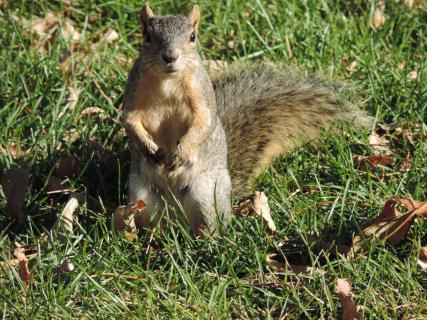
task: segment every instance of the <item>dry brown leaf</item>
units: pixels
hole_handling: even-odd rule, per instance
[[[267,224],[268,231],[273,235],[276,231],[276,227],[274,222],[271,217],[271,211],[268,204],[268,199],[264,193],[259,191],[256,191],[254,196],[252,200],[248,199],[244,201],[233,207],[237,214],[244,215],[248,214],[252,214],[256,216],[261,216]]]
[[[348,280],[344,279],[337,279],[336,287],[337,285],[337,291],[342,309],[342,315],[341,319],[346,320],[361,319],[361,315],[357,310],[357,308],[353,300],[353,295],[351,285]]]
[[[257,215],[262,217],[267,224],[268,229],[270,233],[275,233],[276,231],[276,227],[274,222],[271,216],[271,211],[268,204],[268,199],[266,195],[262,192],[256,190],[255,195],[253,201],[254,210],[256,214]]]
[[[384,14],[385,10],[385,4],[383,1],[379,1],[378,4],[377,8],[375,9],[372,21],[372,25],[374,28],[375,29],[381,29],[384,24],[386,20],[386,18]]]
[[[118,53],[116,56],[117,63],[121,66],[126,68],[130,68],[131,67],[133,63],[133,59],[126,55]]]
[[[410,157],[410,153],[408,153],[402,163],[400,167],[400,171],[405,172],[410,170],[412,166],[412,159]]]
[[[356,253],[362,252],[365,248],[366,242],[365,240],[369,240],[375,237],[382,240],[387,240],[391,245],[395,245],[402,241],[406,235],[412,223],[416,217],[427,218],[427,202],[414,201],[410,195],[402,199],[393,195],[385,204],[381,214],[369,224],[370,225],[363,230],[363,236],[358,235],[354,237],[352,247],[349,256],[350,258],[354,257]],[[406,207],[409,210],[403,215],[397,210],[396,206],[398,203]]]
[[[27,31],[30,31],[36,34],[41,37],[42,37],[46,36],[50,29],[55,26],[58,22],[58,19],[52,11],[47,12],[47,13],[45,17],[36,19],[31,21],[32,22],[24,21],[23,26]]]
[[[116,30],[112,29],[108,31],[107,32],[104,36],[104,41],[108,43],[112,43],[118,40],[119,39],[119,35]]]
[[[326,272],[319,268],[314,268],[307,265],[303,265],[291,264],[287,262],[285,257],[285,261],[280,261],[284,259],[277,254],[273,253],[266,256],[266,260],[267,264],[271,267],[274,272],[284,272],[288,270],[296,274],[309,274],[316,273],[323,276]]]
[[[101,108],[97,107],[87,107],[81,111],[77,117],[76,122],[77,122],[85,115],[96,115],[102,120],[104,120],[108,118],[108,116],[105,111]]]
[[[29,183],[29,170],[26,168],[14,168],[7,170],[2,179],[2,187],[7,203],[6,210],[9,215],[19,223],[23,223],[26,217],[24,210],[24,203]]]
[[[80,91],[80,89],[72,87],[68,87],[69,97],[68,95],[67,103],[67,107],[70,109],[74,109],[78,102]]]
[[[425,217],[426,213],[425,213],[427,202],[422,202],[414,200],[410,195],[407,195],[404,199],[400,198],[396,196],[392,196],[392,199],[398,203],[404,206],[409,210],[411,210],[415,209],[415,213],[413,213],[419,217]]]
[[[373,131],[369,136],[369,143],[372,147],[375,150],[383,154],[387,154],[391,152],[390,151],[389,146],[390,142],[385,136],[381,136],[375,131]]]
[[[72,263],[71,259],[67,258],[66,259],[62,261],[61,265],[54,270],[54,279],[58,279],[61,275],[72,272],[75,268],[74,264]]]
[[[423,271],[427,271],[427,246],[425,246],[420,249],[417,262],[420,267],[421,267]]]
[[[397,67],[399,70],[403,70],[406,66],[406,62],[403,61],[401,62],[397,65]]]
[[[31,276],[28,265],[28,259],[23,248],[17,243],[16,242],[16,247],[14,251],[14,255],[18,261],[19,263],[19,272],[21,280],[25,283],[26,286],[29,286],[31,280]]]
[[[414,7],[415,1],[416,0],[404,0],[403,3],[405,5],[410,9]]]
[[[62,37],[63,39],[72,43],[75,43],[79,41],[81,36],[80,34],[75,28],[71,20],[65,19],[63,22],[61,31]]]
[[[53,233],[51,234],[58,234],[58,240],[63,243],[67,240],[66,233],[72,233],[73,231],[74,218],[74,214],[77,209],[84,201],[84,195],[79,193],[72,193],[70,196],[68,201],[61,213],[58,217],[52,229]]]
[[[75,177],[79,172],[79,163],[77,159],[74,155],[68,155],[58,160],[56,164],[56,170],[57,176],[61,178],[64,178],[69,177],[67,178]]]
[[[385,155],[381,156],[377,155],[373,155],[369,156],[354,156],[352,160],[354,164],[359,165],[357,166],[364,165],[372,168],[376,168],[378,165],[387,166],[392,166],[395,164],[395,160],[393,157]]]
[[[5,147],[2,147],[0,144],[0,154],[6,157],[10,156],[9,155],[15,160],[21,159],[22,157],[28,153],[28,151],[23,151],[20,145],[19,145],[15,143],[11,143]]]
[[[353,60],[355,61],[352,61],[350,65],[346,68],[347,72],[351,75],[355,72],[357,71],[357,65],[358,65],[357,61]]]
[[[414,70],[414,71],[409,72],[407,76],[408,79],[412,81],[416,80],[418,77],[418,72]]]
[[[113,214],[114,230],[118,232],[125,232],[126,237],[130,240],[135,240],[137,236],[137,230],[134,219],[136,215],[140,214],[145,209],[146,205],[143,200],[138,200],[140,201],[133,202],[125,206],[121,206],[117,208]]]

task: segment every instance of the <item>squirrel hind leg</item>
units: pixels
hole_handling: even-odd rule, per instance
[[[227,169],[223,169],[218,172],[214,170],[208,173],[206,172],[199,175],[188,189],[183,200],[183,207],[192,230],[194,234],[201,234],[205,228],[211,235],[217,231],[218,222],[224,225],[228,223],[232,216],[231,201],[231,180]]]

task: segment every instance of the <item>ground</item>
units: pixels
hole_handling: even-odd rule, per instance
[[[372,129],[391,143],[380,148],[369,143],[370,130],[361,130],[348,125],[336,131],[326,132],[318,143],[307,145],[279,159],[259,178],[257,188],[268,195],[277,231],[274,236],[269,235],[262,220],[248,215],[236,219],[217,235],[196,239],[179,226],[156,229],[134,241],[125,235],[111,233],[110,208],[126,202],[126,179],[129,169],[128,143],[120,123],[120,102],[131,60],[135,58],[141,39],[138,14],[142,1],[4,1],[0,2],[0,174],[4,177],[10,168],[28,168],[30,174],[24,209],[28,217],[18,228],[6,213],[5,189],[0,195],[0,261],[11,260],[15,241],[39,254],[30,261],[31,282],[28,289],[20,279],[18,269],[1,266],[0,308],[4,319],[80,318],[173,318],[178,319],[339,318],[342,312],[336,292],[336,279],[345,278],[352,283],[355,302],[364,319],[419,319],[427,317],[427,275],[417,264],[418,250],[427,242],[425,221],[416,220],[403,244],[393,247],[376,240],[369,244],[367,254],[353,259],[318,252],[310,243],[310,235],[319,235],[326,241],[349,245],[353,236],[381,211],[385,199],[391,195],[410,195],[421,202],[427,200],[427,144],[426,133],[427,99],[427,5],[421,1],[386,1],[291,1],[201,1],[202,17],[199,41],[204,59],[232,61],[239,58],[268,60],[298,69],[303,73],[320,73],[333,80],[344,80],[352,86],[353,97],[377,120]],[[69,195],[46,193],[53,188],[53,176],[58,182],[68,176],[66,188],[103,201],[103,209],[84,205],[79,212],[74,234],[65,243],[40,241],[42,233],[51,228]],[[269,253],[279,253],[293,263],[314,267],[312,272],[296,274],[287,269],[280,272],[265,261]],[[396,163],[369,170],[356,164],[355,157],[382,153],[389,153]],[[156,14],[182,14],[190,9],[180,1],[152,1],[151,6]],[[65,258],[72,259],[74,271],[58,276],[55,271]],[[51,21],[38,21],[49,13]]]

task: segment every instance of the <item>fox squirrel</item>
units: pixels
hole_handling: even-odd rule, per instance
[[[137,227],[146,227],[156,224],[166,202],[177,209],[183,209],[194,233],[198,234],[204,228],[215,232],[217,216],[224,224],[232,217],[231,194],[237,198],[250,195],[253,180],[275,157],[288,151],[304,141],[316,138],[322,128],[338,121],[352,121],[361,126],[369,124],[369,117],[362,111],[343,102],[332,85],[315,78],[300,80],[293,75],[266,63],[245,64],[237,63],[211,79],[204,67],[197,50],[196,40],[200,18],[200,10],[196,4],[187,16],[156,16],[146,3],[140,14],[143,38],[141,51],[129,74],[123,101],[123,123],[131,143],[131,169],[128,188],[128,201],[144,200],[148,206],[143,213],[135,218]]]

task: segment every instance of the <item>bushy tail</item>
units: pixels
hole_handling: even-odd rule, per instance
[[[253,181],[271,162],[274,157],[288,152],[302,143],[317,138],[321,130],[331,124],[342,121],[351,121],[360,126],[367,126],[372,122],[371,118],[362,111],[349,104],[345,103],[339,92],[343,88],[339,85],[328,83],[318,78],[302,79],[293,72],[284,71],[266,63],[246,64],[239,63],[232,66],[223,72],[215,75],[213,81],[220,117],[226,133],[228,149],[228,160],[233,187],[233,193],[236,198],[247,196],[252,193]]]

